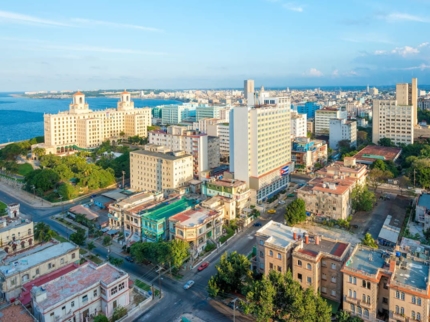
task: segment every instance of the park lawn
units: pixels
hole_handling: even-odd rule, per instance
[[[21,176],[26,176],[28,174],[33,171],[33,167],[29,164],[27,163],[23,163],[25,164],[19,164],[18,167],[18,174],[23,175]]]
[[[0,201],[0,216],[2,216],[6,215],[6,211],[7,205],[4,203]]]
[[[141,289],[148,292],[151,291],[151,287],[147,284],[138,279],[135,280],[135,285]],[[159,294],[159,290],[157,289],[155,289],[155,295],[158,296]]]

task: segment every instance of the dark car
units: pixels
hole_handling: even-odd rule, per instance
[[[201,271],[205,269],[209,266],[209,262],[203,262],[198,268],[198,269],[196,270]]]
[[[351,225],[352,228],[357,229],[359,226],[356,224]]]
[[[126,261],[130,262],[134,262],[134,259],[130,256],[126,256],[125,259]]]
[[[252,225],[256,227],[260,227],[263,225],[259,222],[257,222]]]

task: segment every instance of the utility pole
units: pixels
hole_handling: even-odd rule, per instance
[[[414,169],[414,189],[416,186],[416,176],[415,178],[416,173],[416,169]]]
[[[160,299],[162,295],[161,284],[161,266],[159,269],[159,285],[160,297]]]
[[[122,183],[122,187],[125,191],[125,171],[122,171],[123,178]]]

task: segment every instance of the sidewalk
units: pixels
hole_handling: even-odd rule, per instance
[[[15,186],[14,183],[10,184],[7,183],[9,180],[0,177],[0,189],[6,193],[14,197],[24,201],[26,203],[36,208],[48,208],[52,207],[51,203],[38,197],[36,197],[28,192],[21,189]]]

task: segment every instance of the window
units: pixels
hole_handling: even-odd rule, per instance
[[[331,293],[332,296],[336,296],[336,291],[334,290],[332,290]]]
[[[400,310],[400,314],[403,315],[404,315],[404,307],[401,307]]]
[[[48,269],[51,269],[52,268],[52,264],[50,263],[48,263]]]
[[[364,309],[364,314],[363,314],[365,318],[369,318],[369,311],[366,309]]]
[[[280,253],[278,253],[277,256],[278,259],[281,259],[282,257]]]
[[[26,274],[22,276],[22,281],[23,283],[29,280],[29,276],[30,275]]]
[[[113,295],[117,293],[118,291],[118,287],[116,286],[112,288],[110,293],[112,294],[110,295]]]
[[[352,313],[355,313],[355,305],[354,304],[350,304],[350,309]]]
[[[416,297],[414,296],[412,296],[412,304],[416,304]]]
[[[93,296],[96,297],[97,297],[98,293],[96,288],[93,292]]]
[[[357,313],[360,317],[362,314],[362,309],[359,305],[357,308]]]
[[[73,300],[71,303],[71,307],[73,308],[75,306],[75,302]]]
[[[298,260],[297,264],[298,266],[302,266],[302,261],[300,260]]]
[[[367,303],[370,304],[371,300],[370,296],[368,294],[367,299]]]
[[[312,283],[312,278],[311,277],[307,277],[307,283],[310,284]]]
[[[260,251],[260,257],[264,257],[263,252],[264,251]]]
[[[327,291],[326,287],[322,287],[321,292],[323,293],[327,293]]]
[[[35,272],[35,273],[37,276],[40,272],[38,267]]]
[[[64,264],[64,258],[61,258],[60,261],[61,264]]]
[[[309,270],[313,269],[312,268],[311,264],[307,263],[307,269]]]
[[[273,251],[271,249],[269,252],[269,256],[273,257]]]
[[[371,289],[371,283],[369,282],[367,282],[367,289]]]
[[[326,275],[327,274],[322,274],[322,280],[327,280]]]
[[[123,281],[120,285],[119,283],[119,287],[118,285],[120,291],[124,289],[125,288],[125,284]]]
[[[362,296],[362,301],[365,302],[366,302],[366,296],[364,293]]]
[[[417,305],[420,306],[421,306],[421,298],[418,297],[417,300]]]
[[[415,320],[415,315],[416,317],[415,312],[416,311],[412,311],[411,314],[412,319]]]
[[[264,241],[262,240],[260,240],[260,245],[264,245]]]
[[[101,288],[101,293],[102,295],[106,295],[106,290],[103,288]]]
[[[362,287],[366,287],[366,281],[364,280],[362,280]]]
[[[116,300],[114,301],[113,302],[113,309],[117,308],[117,300]]]
[[[421,315],[418,311],[417,313],[416,320],[421,321]]]
[[[398,291],[397,290],[395,296],[398,300],[400,297],[400,292]]]
[[[383,298],[382,302],[385,304],[388,304],[388,298],[384,297]]]
[[[82,303],[86,303],[88,300],[88,295],[84,295],[82,298]]]
[[[302,280],[302,274],[298,273],[298,277],[297,275],[299,281],[301,282]]]
[[[273,263],[269,263],[269,269],[271,269],[272,271],[273,267]]]
[[[403,292],[401,292],[401,300],[403,300],[404,302],[405,298],[405,293]]]
[[[75,259],[76,254],[74,253],[72,253],[72,259]]]
[[[332,283],[336,283],[336,276],[332,276],[331,279],[331,281]]]

